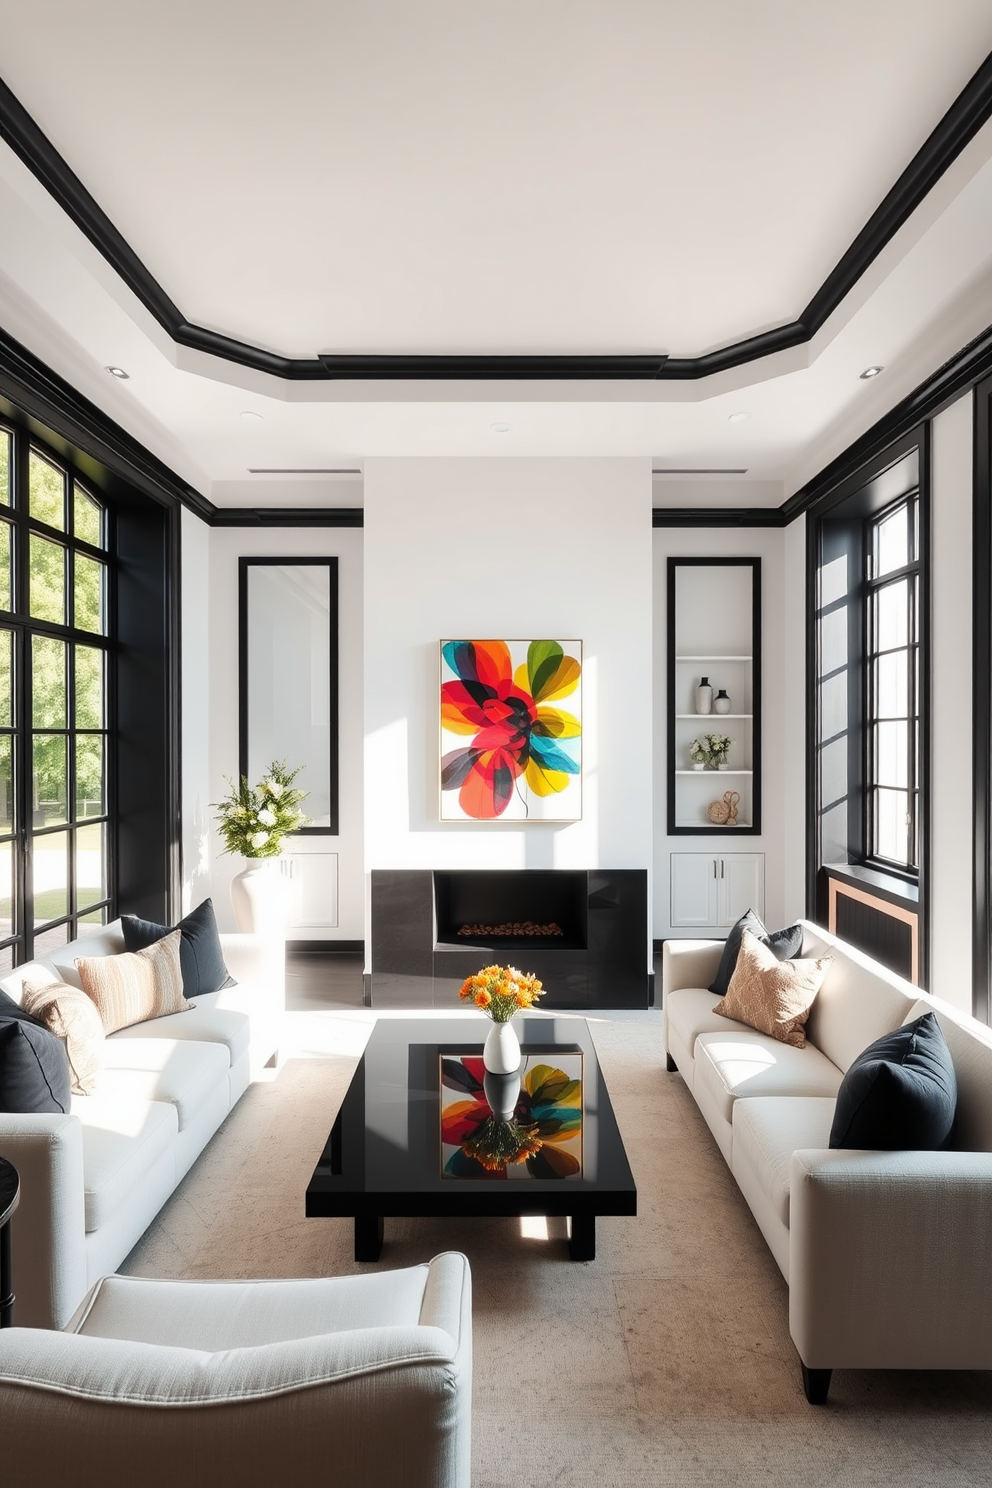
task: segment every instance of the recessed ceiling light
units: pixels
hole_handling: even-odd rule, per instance
[[[740,423],[749,420],[751,416],[749,412],[745,411],[738,411],[730,414],[728,421],[732,423]]]
[[[129,375],[125,370],[118,366],[108,365],[104,368],[109,374],[121,380],[129,380]]]
[[[241,412],[240,417],[243,421],[250,424],[259,423],[263,421],[263,416],[257,412],[248,410]]]
[[[510,428],[510,424],[503,422],[495,422],[490,425],[492,431],[500,434],[509,432]]]
[[[870,380],[881,374],[884,370],[884,365],[871,365],[863,370],[859,375],[860,380]]]

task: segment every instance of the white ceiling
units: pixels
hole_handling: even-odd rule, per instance
[[[325,352],[704,353],[796,319],[992,47],[992,6],[984,0],[425,0],[266,0],[0,0],[0,74],[189,322],[294,358]],[[665,467],[747,468],[747,479],[658,480],[655,503],[777,504],[992,319],[992,126],[985,126],[810,344],[699,382],[428,383],[286,382],[175,345],[9,148],[0,144],[0,322],[218,504],[347,504],[361,497],[348,477],[250,476],[249,468],[357,468],[368,455],[635,455]],[[872,384],[857,378],[870,362],[887,368]],[[106,376],[106,363],[128,369],[126,384]]]

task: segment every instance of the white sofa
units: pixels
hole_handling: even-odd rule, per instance
[[[221,935],[225,964],[238,985],[192,998],[192,1009],[118,1030],[105,1041],[106,1067],[92,1096],[73,1096],[69,1114],[0,1114],[0,1154],[16,1166],[20,1179],[20,1204],[10,1223],[15,1325],[59,1329],[69,1321],[90,1285],[122,1262],[259,1071],[276,1052],[285,999],[284,943],[250,935]],[[74,957],[119,954],[125,949],[119,921],[13,971],[0,984],[19,1003],[21,983],[43,967],[79,987]]]
[[[64,1332],[14,1328],[0,1332],[0,1470],[7,1488],[174,1488],[178,1484],[232,1483],[239,1488],[325,1488],[332,1483],[354,1488],[467,1488],[471,1478],[472,1282],[466,1257],[449,1253],[409,1269],[330,1279],[230,1282],[155,1281],[111,1275],[96,1286]]]
[[[938,999],[934,999],[820,928],[805,922],[802,956],[834,958],[808,1018],[806,1047],[798,1050],[712,1012],[719,998],[709,991],[723,951],[723,942],[669,940],[663,947],[663,1027],[668,1066],[684,1078],[789,1286],[790,1332],[801,1359],[806,1396],[813,1404],[825,1401],[832,1369],[992,1369],[992,1030]],[[873,1040],[932,1009],[949,1044],[959,1090],[953,1151],[831,1150],[828,1146],[837,1090],[849,1065]]]

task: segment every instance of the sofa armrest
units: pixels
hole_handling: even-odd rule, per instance
[[[662,999],[667,992],[683,988],[708,988],[716,975],[724,947],[724,941],[695,939],[675,940],[669,939],[664,942],[662,950]]]
[[[19,1203],[10,1223],[12,1284],[15,1297],[13,1319],[17,1326],[35,1328],[63,1327],[87,1291],[82,1130],[79,1120],[71,1115],[0,1114],[0,1153],[17,1168],[20,1182]]]
[[[803,1363],[810,1369],[844,1368],[992,1369],[992,1152],[893,1152],[805,1149],[792,1154],[790,1190],[790,1331]]]

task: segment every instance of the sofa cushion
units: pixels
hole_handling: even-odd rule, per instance
[[[716,1005],[712,993],[704,989],[690,988],[680,988],[664,994],[664,1012],[667,1023],[682,1043],[692,1050],[699,1035],[708,1032],[727,1032],[729,1020],[714,1011]],[[741,1022],[737,1027],[743,1032],[748,1026]]]
[[[850,1066],[839,1089],[829,1144],[831,1148],[894,1150],[938,1150],[945,1144],[953,1128],[956,1100],[956,1079],[951,1055],[934,1014],[930,1011],[872,1043]]]
[[[119,1040],[107,1039],[105,1066],[100,1092],[124,1101],[131,1100],[138,1109],[149,1102],[168,1103],[176,1108],[178,1129],[182,1131],[196,1121],[202,1107],[212,1099],[217,1087],[226,1081],[231,1064],[227,1047],[219,1043],[157,1038]],[[77,1100],[72,1108],[75,1114],[81,1105]]]
[[[778,1096],[735,1101],[733,1111],[733,1169],[736,1175],[744,1165],[750,1168],[777,1217],[788,1228],[790,1217],[789,1181],[792,1153],[802,1148],[826,1149],[836,1102],[828,1097],[802,1096]]]
[[[802,955],[806,957],[831,956],[831,963],[809,1015],[805,1035],[843,1072],[871,1042],[901,1025],[919,994],[918,990],[853,947],[817,927],[806,925]]]
[[[77,1098],[73,1103],[73,1114],[78,1116],[82,1127],[85,1222],[86,1233],[99,1229],[123,1207],[146,1173],[177,1141],[178,1121],[176,1105],[139,1099],[130,1091],[116,1091],[108,1079],[102,1089],[92,1096]]]
[[[177,930],[143,950],[114,956],[78,957],[76,963],[84,991],[92,998],[98,1009],[106,1032],[111,1033],[123,1027],[193,1007],[183,997],[180,955],[181,933]]]
[[[727,1122],[731,1122],[734,1102],[737,1098],[775,1095],[835,1097],[843,1075],[822,1053],[808,1042],[803,1050],[781,1042],[769,1036],[750,1030],[739,1032],[731,1028],[727,1033],[704,1033],[697,1038],[695,1049],[694,1090],[704,1083],[710,1093],[713,1104]]]
[[[29,1014],[0,989],[0,1114],[50,1114],[68,1112],[70,1105],[70,1070],[64,1046],[36,1019]]]
[[[913,1019],[928,1011],[934,1012],[952,1057],[957,1085],[957,1101],[954,1131],[949,1145],[958,1150],[992,1152],[992,1029],[936,998],[920,999],[912,1008],[909,1018]]]
[[[91,999],[82,990],[59,981],[47,980],[43,982],[25,980],[22,992],[24,1008],[43,1023],[64,1045],[70,1069],[72,1094],[92,1094],[97,1087],[102,1068],[106,1038],[99,1012]]]
[[[156,943],[176,929],[181,933],[180,954],[184,995],[188,998],[216,991],[233,983],[224,961],[212,900],[208,898],[173,927],[145,920],[133,915],[123,915],[121,922],[127,952],[138,951]]]
[[[772,951],[779,961],[796,956],[800,953],[803,941],[803,929],[797,924],[776,932],[768,932],[760,919],[753,909],[749,909],[730,930],[725,943],[717,973],[709,988],[711,992],[721,997],[726,994],[737,963],[744,930],[749,931]]]
[[[232,988],[198,996],[191,1011],[166,1016],[119,1030],[113,1037],[114,1043],[135,1039],[161,1039],[212,1043],[227,1047],[231,1066],[248,1053],[251,1039],[251,1019],[247,1007],[248,999],[241,996],[241,989],[236,985]],[[231,1005],[240,1002],[242,1006]]]
[[[745,928],[743,932],[737,963],[726,995],[714,1010],[718,1013],[744,1023],[785,1043],[802,1048],[806,1042],[804,1028],[809,1011],[829,963],[829,958],[780,961],[772,950]]]

